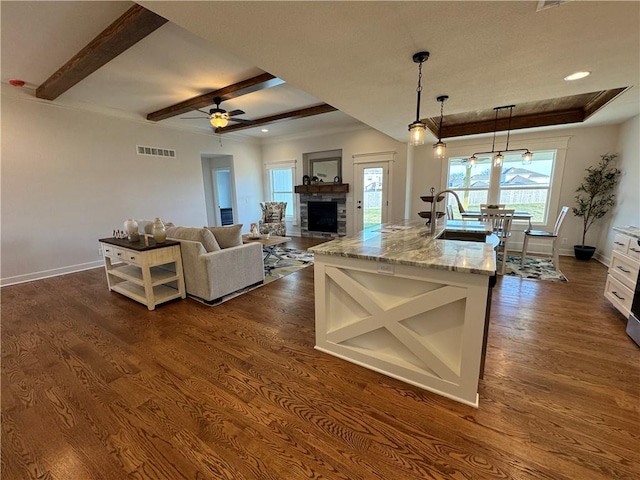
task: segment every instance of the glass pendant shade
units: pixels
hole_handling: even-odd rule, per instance
[[[477,157],[474,155],[472,155],[468,160],[467,167],[470,168],[476,165]]]
[[[523,160],[523,163],[526,164],[531,163],[533,157],[533,153],[527,150],[522,156]]]
[[[425,138],[426,124],[416,121],[409,125],[409,131],[410,135],[409,140],[409,145],[414,146],[424,145]]]
[[[494,166],[496,167],[501,167],[504,161],[504,155],[500,152],[498,152],[498,154],[494,156]]]
[[[210,121],[211,125],[215,128],[221,128],[227,126],[228,122],[228,121],[223,114],[216,113],[211,116]]]
[[[434,159],[438,160],[446,158],[446,143],[442,142],[443,141],[439,141],[433,145],[433,151]]]

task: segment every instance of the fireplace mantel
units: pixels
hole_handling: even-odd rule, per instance
[[[330,193],[349,193],[349,184],[345,183],[338,184],[328,183],[325,184],[321,183],[320,184],[306,185],[296,185],[294,192],[300,194],[323,193],[331,194]]]

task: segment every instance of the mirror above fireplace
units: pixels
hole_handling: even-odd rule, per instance
[[[342,179],[342,150],[332,150],[330,151],[307,153],[303,154],[305,170],[305,173],[311,178],[317,177],[318,181],[325,183],[333,183],[335,178]]]

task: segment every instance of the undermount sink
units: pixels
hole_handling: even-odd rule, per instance
[[[445,230],[436,238],[443,240],[456,240],[460,241],[481,242],[486,242],[487,238],[486,234],[479,232],[465,232],[457,231]]]

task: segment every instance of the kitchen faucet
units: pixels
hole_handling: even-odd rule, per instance
[[[453,194],[456,199],[460,213],[466,212],[465,211],[457,194],[453,190],[445,189],[434,195],[432,205],[430,219],[431,233],[432,237],[435,234],[437,218],[436,219],[437,213],[436,214],[437,205],[437,200],[440,195],[448,192],[449,193]]]

